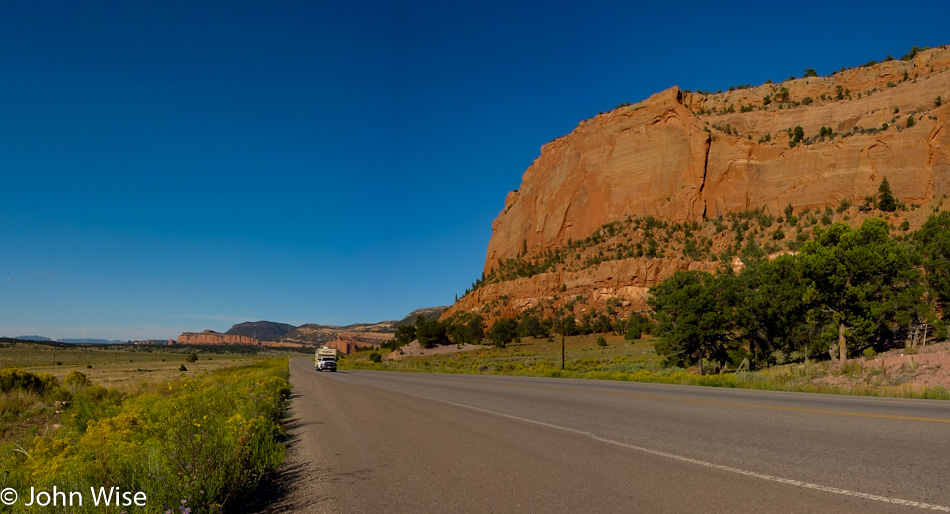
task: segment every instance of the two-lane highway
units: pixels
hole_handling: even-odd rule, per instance
[[[289,492],[273,509],[309,512],[680,512],[702,510],[716,512],[909,512],[925,510],[950,512],[950,402],[870,398],[629,383],[492,376],[418,374],[360,371],[316,374],[307,358],[291,361],[293,435],[287,463],[296,470]]]

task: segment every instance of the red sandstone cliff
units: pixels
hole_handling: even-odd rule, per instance
[[[177,344],[225,345],[229,344],[236,345],[260,345],[260,340],[245,336],[219,333],[211,330],[206,330],[200,333],[192,333],[186,332],[177,337]]]
[[[376,347],[392,338],[393,334],[387,333],[365,332],[346,331],[338,333],[334,339],[326,343],[324,346],[337,349],[339,352],[347,354],[352,353],[362,348],[372,347]]]
[[[490,281],[461,298],[443,317],[466,311],[497,318],[539,305],[544,310],[571,305],[575,313],[605,306],[608,300],[623,311],[645,309],[646,290],[681,269],[715,269],[718,263],[709,257],[734,242],[708,222],[722,215],[764,207],[768,214],[779,215],[789,203],[797,211],[837,205],[844,199],[856,204],[874,194],[885,175],[896,197],[910,204],[939,203],[939,198],[950,193],[950,48],[920,51],[914,58],[846,70],[829,77],[810,77],[713,94],[684,92],[675,86],[642,102],[582,121],[574,131],[543,146],[540,155],[524,174],[520,188],[507,195],[504,208],[494,221],[483,270]],[[542,262],[550,252],[590,236],[607,224],[632,217],[653,216],[662,220],[703,222],[696,235],[714,241],[706,259],[682,258],[682,233],[666,240],[667,254],[658,258],[625,257],[586,264],[587,260],[646,239],[643,229],[605,238],[606,242],[589,250],[571,250],[570,262],[530,276],[505,280],[490,276],[507,259]],[[917,228],[926,218],[925,209],[898,214],[890,220],[894,228],[905,220]],[[835,215],[854,222],[870,214],[853,207]],[[806,138],[793,144],[787,132],[800,125]],[[785,224],[790,237],[809,229]],[[834,136],[819,137],[830,130]]]
[[[831,77],[813,77],[716,94],[686,93],[675,87],[636,104],[582,121],[574,131],[543,146],[540,155],[524,174],[520,189],[507,195],[504,209],[494,221],[484,269],[487,274],[497,267],[498,261],[517,256],[526,245],[530,253],[586,237],[606,223],[631,215],[649,215],[668,220],[696,220],[763,206],[774,214],[790,203],[797,208],[835,205],[842,199],[860,199],[874,193],[885,174],[898,198],[919,204],[950,192],[950,68],[950,49],[924,50],[911,61],[891,61],[870,67],[848,70]],[[837,134],[834,138],[789,147],[786,131],[800,125],[809,139],[828,126]],[[784,87],[789,90],[789,103],[773,101],[762,110],[764,95],[774,96]],[[837,100],[838,85],[850,95]],[[915,125],[907,128],[906,117],[914,116]],[[944,99],[942,107],[935,104],[938,96]],[[808,96],[812,101],[795,107]]]

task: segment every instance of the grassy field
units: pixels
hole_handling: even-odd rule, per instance
[[[284,449],[281,422],[289,388],[287,358],[306,354],[268,349],[180,347],[82,347],[4,341],[0,346],[0,462],[5,485],[23,493],[31,488],[88,491],[90,486],[146,492],[149,504],[143,508],[93,508],[87,500],[83,508],[52,511],[89,512],[218,512],[230,506],[232,510],[252,494],[262,475],[282,462]],[[194,363],[186,360],[191,352],[199,357]],[[14,512],[30,510],[21,505],[12,507]],[[188,371],[178,371],[184,363]]]
[[[311,352],[291,352],[280,350],[254,348],[255,354],[244,348],[229,350],[225,347],[173,346],[54,345],[41,343],[7,342],[0,344],[0,368],[18,367],[37,373],[49,373],[62,380],[73,370],[81,371],[94,383],[126,393],[136,392],[146,389],[154,389],[173,379],[235,366],[246,365],[267,357],[311,355]],[[194,363],[185,361],[192,352],[199,357]],[[180,372],[181,365],[186,366],[187,372]]]
[[[617,335],[603,335],[607,345],[597,345],[598,334],[565,337],[565,368],[561,370],[561,338],[545,339],[526,338],[502,348],[487,346],[481,350],[389,360],[374,364],[366,351],[347,356],[340,361],[340,369],[371,369],[422,372],[517,375],[649,382],[775,390],[919,398],[950,399],[950,393],[946,386],[920,387],[899,379],[877,384],[865,374],[854,373],[853,368],[862,367],[863,359],[854,359],[846,366],[836,366],[826,360],[787,364],[754,371],[729,372],[700,376],[695,369],[664,367],[662,360],[655,352],[653,339],[642,339],[630,342]],[[905,373],[908,377],[917,370],[903,368],[896,373]]]

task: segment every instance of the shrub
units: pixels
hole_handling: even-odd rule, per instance
[[[383,360],[381,354],[376,351],[373,351],[373,352],[369,354],[369,360],[374,363],[379,363]]]
[[[198,357],[196,353],[192,353],[187,355],[186,360],[187,363],[193,363],[198,361]]]
[[[910,114],[906,119],[906,127],[909,128],[913,127],[916,123],[914,117]]]
[[[84,373],[74,370],[67,375],[65,382],[66,384],[78,387],[87,386],[91,384],[91,382]]]
[[[19,368],[5,368],[0,371],[0,392],[8,392],[19,389],[33,392],[41,395],[46,393],[53,389],[57,384],[57,380],[53,375],[45,373],[32,373]]]
[[[598,336],[596,342],[597,346],[604,347],[608,346],[606,340],[604,336]]]
[[[188,371],[187,368],[184,364],[182,364],[179,369],[180,372],[186,372]]]
[[[287,361],[277,359],[194,378],[185,378],[169,383],[161,394],[141,394],[124,400],[94,384],[78,394],[64,416],[70,427],[35,437],[27,452],[14,454],[5,460],[6,485],[18,489],[24,486],[49,487],[54,484],[73,490],[95,484],[118,487],[125,491],[143,491],[148,495],[149,511],[216,512],[240,509],[241,503],[258,484],[265,472],[278,466],[283,460],[280,420],[284,405],[290,391],[287,379]],[[78,407],[87,407],[88,411],[76,412]]]
[[[793,131],[793,140],[796,144],[797,143],[803,140],[804,136],[804,132],[802,127],[800,126],[796,126]]]
[[[863,352],[864,357],[869,360],[870,359],[874,358],[877,354],[877,352],[872,348],[866,348]]]

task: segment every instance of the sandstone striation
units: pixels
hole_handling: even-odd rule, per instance
[[[950,102],[935,106],[937,96],[950,100],[950,50],[922,51],[914,62],[895,61],[841,73],[835,76],[804,79],[715,95],[690,94],[674,87],[633,106],[623,107],[582,122],[574,131],[543,146],[539,156],[524,174],[520,188],[506,196],[505,207],[493,223],[484,269],[489,274],[502,261],[518,255],[524,248],[535,251],[588,236],[604,224],[631,215],[648,215],[676,221],[701,219],[763,206],[776,213],[789,204],[802,209],[836,204],[843,199],[854,200],[873,194],[886,175],[897,198],[919,204],[950,192]],[[828,99],[788,108],[772,105],[761,111],[721,113],[731,105],[736,112],[743,106],[762,107],[764,95],[772,96],[784,86],[794,102],[824,93]],[[789,147],[786,131],[800,125],[808,138],[819,134],[821,127],[832,127],[837,137]],[[835,100],[838,84],[850,91],[851,99]],[[915,80],[895,83],[905,72],[921,75]],[[857,95],[861,88],[878,88],[869,94]],[[915,125],[907,128],[906,117],[914,116]],[[715,107],[718,113],[698,114]]]
[[[494,221],[483,270],[487,277],[509,259],[531,259],[592,235],[606,224],[627,218],[651,216],[673,222],[699,222],[757,208],[778,216],[790,204],[796,211],[839,205],[843,200],[857,203],[874,194],[886,176],[896,197],[908,204],[925,204],[950,193],[950,51],[947,47],[918,52],[911,58],[846,70],[828,77],[810,77],[713,94],[670,88],[641,102],[583,121],[570,133],[543,146],[540,155],[525,172],[519,189],[508,194],[502,211]],[[445,316],[461,311],[474,311],[491,303],[503,305],[493,311],[520,310],[557,296],[610,297],[633,304],[642,304],[646,289],[681,269],[715,269],[715,263],[675,259],[630,258],[597,263],[586,269],[563,270],[487,284],[464,296]],[[805,137],[798,142],[789,133],[800,126]]]

